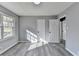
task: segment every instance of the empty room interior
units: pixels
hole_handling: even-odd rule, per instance
[[[0,2],[0,56],[79,56],[79,2]]]

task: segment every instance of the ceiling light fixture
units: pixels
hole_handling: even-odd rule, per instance
[[[41,3],[39,2],[32,2],[36,5],[39,5]]]

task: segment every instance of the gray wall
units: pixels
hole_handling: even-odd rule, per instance
[[[17,43],[18,39],[18,16],[17,16],[12,12],[8,10],[0,5],[0,14],[3,13],[7,15],[15,17],[15,25],[16,29],[15,32],[16,30],[15,37],[13,37],[3,40],[5,39],[1,39],[0,42],[0,53],[2,53],[3,52],[16,43]]]
[[[46,20],[45,23],[45,35],[46,37],[45,38],[47,42],[50,42],[49,37],[49,20]]]
[[[35,20],[42,19],[46,19],[44,20],[52,19],[56,19],[58,17],[56,16],[22,16],[24,17],[20,17],[20,36],[19,34],[20,38],[20,41],[26,41],[25,35],[25,31],[28,26],[33,28],[33,29],[37,30],[37,21]]]
[[[59,15],[60,16],[66,15],[67,18],[66,21],[68,29],[67,28],[67,32],[66,36],[67,34],[66,39],[66,49],[70,51],[71,53],[75,55],[79,55],[79,3],[76,3],[74,4],[69,8]]]

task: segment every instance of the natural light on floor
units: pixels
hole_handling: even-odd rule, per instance
[[[27,36],[27,41],[28,39],[31,43],[30,47],[27,49],[29,50],[33,49],[37,47],[44,46],[42,45],[48,44],[48,42],[41,38],[38,38],[38,36],[30,31],[28,30],[26,30]]]

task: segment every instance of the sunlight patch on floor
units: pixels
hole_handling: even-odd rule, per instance
[[[48,42],[42,39],[39,40],[41,41],[34,43],[32,43],[28,49],[28,50],[35,49],[37,47],[44,46],[42,45],[48,44]]]

